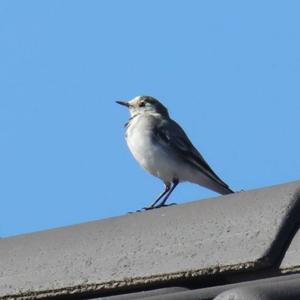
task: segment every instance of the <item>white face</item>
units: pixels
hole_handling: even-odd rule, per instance
[[[152,103],[147,102],[144,97],[140,96],[134,98],[128,102],[129,106],[128,108],[129,108],[130,115],[133,116],[137,114],[139,114],[147,112],[157,112],[156,106]]]
[[[137,114],[152,113],[158,114],[162,115],[166,117],[169,117],[168,111],[166,107],[161,104],[158,100],[150,96],[138,96],[127,102],[123,101],[115,101],[119,104],[127,107],[129,110],[131,117],[137,115]]]

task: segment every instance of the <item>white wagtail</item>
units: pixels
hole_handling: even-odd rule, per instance
[[[165,187],[163,191],[151,205],[144,209],[151,209],[164,206],[168,198],[179,182],[187,181],[198,184],[221,194],[228,194],[234,192],[218,177],[193,145],[181,127],[173,120],[169,116],[167,108],[154,98],[149,96],[138,96],[127,102],[121,101],[116,101],[117,103],[128,107],[130,114],[130,119],[125,125],[126,131],[125,136],[128,146],[134,157],[143,168],[154,176],[159,177],[164,183]]]

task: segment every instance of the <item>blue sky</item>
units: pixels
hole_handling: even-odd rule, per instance
[[[63,226],[125,214],[151,203],[163,187],[161,182],[143,171],[131,156],[123,138],[123,125],[128,117],[127,110],[115,104],[115,100],[129,99],[137,95],[151,95],[161,100],[169,109],[171,116],[180,123],[216,173],[235,190],[248,190],[300,179],[299,140],[300,81],[300,1],[153,1],[127,0],[79,1],[69,0],[21,1],[1,0],[0,8],[0,237]],[[180,184],[172,196],[172,201],[181,203],[218,195],[195,184]]]

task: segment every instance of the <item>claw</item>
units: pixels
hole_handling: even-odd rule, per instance
[[[176,203],[172,203],[168,204],[163,204],[155,206],[145,207],[140,210],[137,211],[139,212],[143,210],[147,211],[148,210],[157,209],[162,207],[166,207],[170,206],[177,205]]]

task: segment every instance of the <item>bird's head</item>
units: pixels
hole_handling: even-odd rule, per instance
[[[167,108],[156,99],[150,96],[138,96],[127,102],[125,101],[117,101],[115,102],[119,104],[128,107],[131,116],[134,116],[138,114],[153,113],[160,114],[164,116],[169,116]]]

